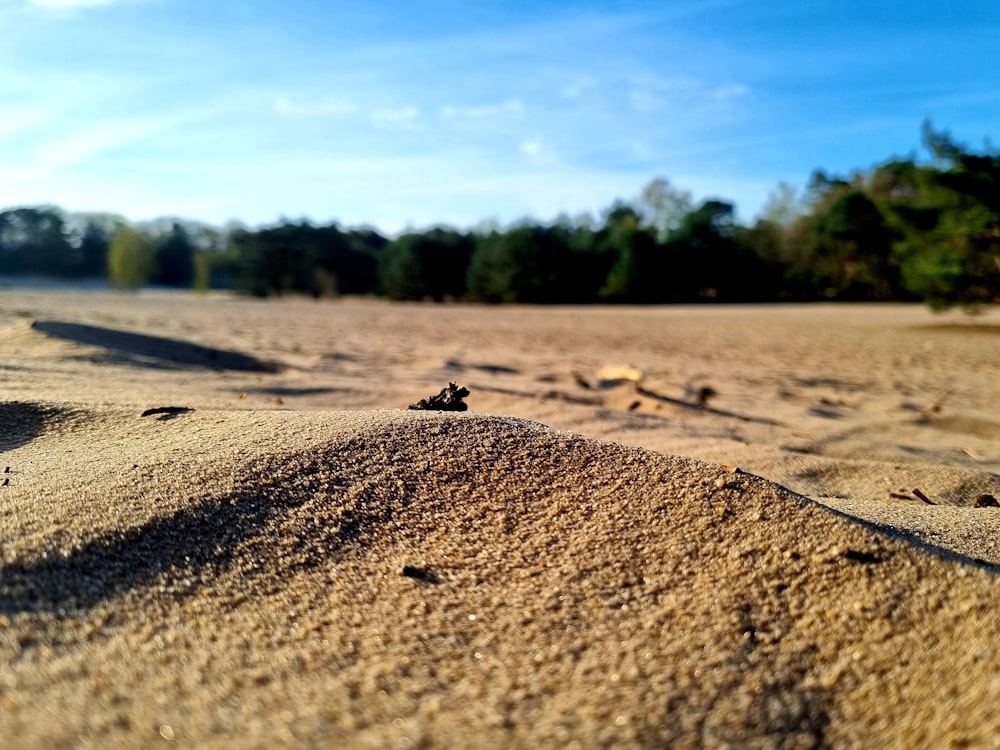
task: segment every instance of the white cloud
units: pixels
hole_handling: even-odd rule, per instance
[[[635,90],[629,93],[629,99],[633,109],[643,112],[650,112],[662,108],[665,99],[659,94],[646,90]]]
[[[559,156],[545,140],[540,137],[530,139],[520,142],[519,150],[527,159],[526,163],[530,164],[537,168],[552,169],[558,166],[565,167],[566,165],[561,164],[562,161]]]
[[[573,100],[579,98],[588,92],[596,88],[598,84],[598,80],[591,76],[578,76],[570,83],[563,86],[559,92],[563,98]]]
[[[372,112],[372,120],[377,126],[396,127],[405,127],[410,125],[419,119],[420,113],[416,107],[410,106],[378,109]]]
[[[301,104],[292,100],[286,96],[278,96],[274,103],[275,110],[282,115],[305,117],[338,116],[354,114],[358,108],[352,102],[336,99],[328,99],[309,104]]]
[[[739,98],[746,96],[750,93],[750,88],[742,84],[727,84],[708,91],[709,96],[717,100],[727,100]]]
[[[651,157],[654,153],[652,149],[644,142],[636,140],[629,145],[629,149],[632,155],[637,158],[644,159]]]
[[[530,140],[521,143],[521,151],[525,154],[532,157],[539,157],[543,152],[544,148],[542,143],[537,140]]]
[[[0,110],[0,137],[10,136],[30,129],[47,120],[52,114],[49,110],[39,107],[34,108],[21,108],[10,110]]]
[[[146,118],[93,125],[79,131],[41,143],[33,151],[34,160],[37,165],[52,168],[69,167],[88,160],[104,152],[123,146],[132,144],[168,130],[180,122],[180,118]]]
[[[441,109],[441,115],[447,119],[458,118],[478,119],[485,118],[490,118],[505,115],[520,115],[525,109],[522,101],[516,98],[507,100],[499,104],[468,107],[446,106]]]
[[[671,106],[701,102],[728,102],[745,97],[750,93],[749,87],[741,83],[725,83],[713,85],[696,78],[685,76],[670,78],[661,78],[644,76],[632,80],[628,96],[633,109],[643,112],[650,112],[664,109]]]

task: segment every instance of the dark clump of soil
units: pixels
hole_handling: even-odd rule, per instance
[[[471,394],[467,388],[458,386],[454,383],[450,383],[447,387],[441,390],[436,396],[432,396],[410,405],[408,410],[455,411],[466,411],[469,407],[463,400]]]

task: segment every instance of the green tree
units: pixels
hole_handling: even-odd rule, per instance
[[[797,189],[787,182],[780,182],[769,194],[767,200],[762,209],[761,215],[762,219],[780,227],[787,226],[796,220],[803,212],[803,207]]]
[[[468,292],[471,299],[490,302],[512,302],[540,304],[586,302],[596,300],[596,290],[608,269],[600,267],[600,260],[592,253],[588,229],[575,231],[564,225],[545,226],[534,223],[524,223],[502,232],[497,231],[478,238],[468,271]]]
[[[858,300],[885,300],[894,298],[898,282],[899,273],[892,254],[892,234],[880,210],[863,191],[852,188],[838,187],[825,198],[817,212],[805,249],[816,283],[824,288],[825,296]]]
[[[124,289],[135,289],[148,284],[153,277],[156,270],[156,257],[154,244],[148,236],[133,228],[127,226],[121,228],[112,239],[108,254],[108,271],[110,281],[117,287]]]
[[[241,229],[231,233],[227,261],[235,271],[235,285],[238,290],[257,296],[291,293],[304,293],[316,297],[368,293],[374,291],[377,281],[376,257],[386,240],[368,229],[344,234],[335,224],[325,227],[315,227],[305,221],[297,224],[285,222],[277,226],[255,231]]]
[[[752,298],[763,301],[770,300],[788,299],[793,296],[785,281],[788,254],[792,236],[791,231],[794,221],[784,226],[765,218],[761,218],[752,226],[738,228],[741,244],[757,269],[755,277],[743,279],[743,289],[753,289],[757,294]]]
[[[693,199],[689,192],[677,189],[665,178],[655,178],[644,187],[636,204],[635,212],[642,224],[650,229],[657,240],[665,241],[671,233],[680,227],[686,215],[694,209]]]
[[[103,276],[107,273],[108,255],[111,240],[110,233],[103,227],[95,221],[88,221],[80,236],[79,245],[80,265],[80,275],[90,277]]]
[[[417,300],[427,298],[437,301],[463,298],[466,293],[466,278],[474,247],[473,237],[445,228],[435,228],[426,232],[404,234],[389,243],[380,254],[379,261],[380,287],[382,294],[397,300]]]
[[[157,271],[153,279],[154,283],[177,287],[191,287],[194,274],[194,263],[195,247],[187,231],[181,222],[173,221],[169,231],[155,242],[156,267]]]
[[[0,270],[10,273],[31,273],[52,276],[71,276],[77,271],[78,259],[76,249],[70,243],[63,214],[60,210],[51,206],[11,208],[0,213]]]
[[[970,309],[1000,301],[1000,154],[991,151],[981,154],[972,153],[953,141],[948,133],[935,131],[929,123],[924,123],[924,142],[934,160],[932,167],[918,167],[893,175],[901,188],[889,207],[896,217],[901,237],[895,244],[894,250],[901,266],[903,285],[937,310],[960,305]]]
[[[734,204],[710,198],[684,217],[682,224],[666,244],[672,272],[677,278],[671,298],[689,301],[755,301],[767,298],[773,289],[771,282],[772,274],[766,263],[743,241],[743,236],[736,222]]]
[[[202,293],[208,292],[212,287],[212,256],[206,251],[199,251],[194,254],[193,261],[193,273],[191,285],[192,289],[197,292]]]
[[[670,268],[664,247],[656,241],[652,230],[640,226],[640,216],[635,209],[625,204],[616,204],[607,213],[604,226],[596,235],[596,251],[599,257],[607,258],[611,261],[599,291],[600,298],[607,302],[644,303],[666,301],[670,295]]]

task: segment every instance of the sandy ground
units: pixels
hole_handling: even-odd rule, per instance
[[[0,290],[0,735],[8,746],[364,747],[825,747],[1000,747],[1000,585],[1000,357],[1000,326],[994,316],[937,315],[915,306],[817,306],[562,308],[402,305],[373,301],[260,301],[172,294]],[[462,414],[404,410],[452,381],[471,389]]]

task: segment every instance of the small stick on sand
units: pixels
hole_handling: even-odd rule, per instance
[[[439,394],[410,405],[409,410],[456,411],[466,411],[468,406],[463,399],[471,394],[466,387],[460,387],[453,383],[449,383],[448,387],[441,390]]]
[[[718,395],[718,392],[710,386],[705,385],[698,389],[697,396],[697,404],[703,408],[707,406],[710,399]]]
[[[432,584],[438,584],[442,583],[441,578],[432,571],[426,568],[408,565],[404,565],[402,571],[402,576],[412,578]]]
[[[158,418],[161,420],[169,419],[181,414],[186,414],[195,410],[189,407],[175,406],[166,406],[147,409],[139,416],[144,417],[155,415],[162,415]]]
[[[912,491],[915,496],[924,502],[931,505],[937,505],[933,501],[928,498],[919,488],[914,488]]]
[[[926,419],[930,418],[931,415],[939,413],[944,403],[951,395],[951,391],[946,391],[941,394],[932,402],[921,410],[922,416]]]

